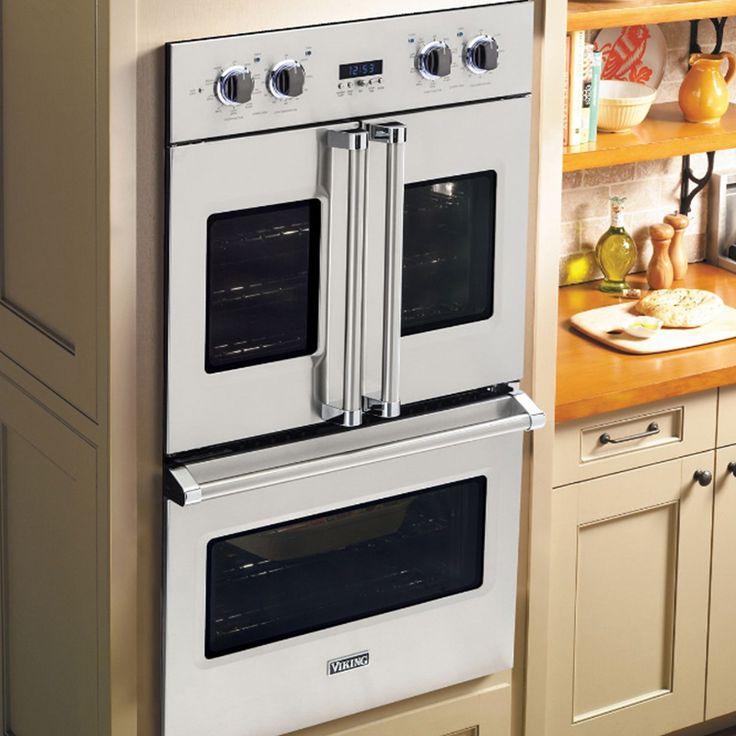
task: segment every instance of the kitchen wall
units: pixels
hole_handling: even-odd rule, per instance
[[[609,195],[616,194],[626,196],[626,227],[637,243],[639,256],[635,270],[644,271],[651,255],[651,245],[648,239],[648,225],[661,221],[663,216],[679,209],[681,158],[632,163],[613,167],[570,172],[563,175],[562,223],[559,271],[560,284],[580,283],[601,277],[593,253],[596,242],[609,225]],[[656,102],[676,101],[680,84],[687,69],[690,23],[661,24],[668,48],[667,64]],[[694,199],[685,241],[690,262],[704,260],[707,228],[707,190]],[[699,35],[701,46],[706,52],[712,49],[715,42],[714,28],[709,21],[701,21]],[[715,170],[736,168],[736,149],[716,152]],[[736,17],[730,17],[726,24],[723,49],[736,52]],[[691,156],[691,165],[696,175],[701,176],[706,170],[707,162],[705,154]],[[736,103],[736,83],[731,88],[731,100]]]

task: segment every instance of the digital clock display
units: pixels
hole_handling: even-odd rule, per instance
[[[350,79],[380,74],[383,72],[383,60],[379,59],[378,60],[355,62],[354,63],[342,64],[339,67],[339,79]]]

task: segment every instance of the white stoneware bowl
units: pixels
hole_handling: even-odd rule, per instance
[[[601,80],[600,88],[598,130],[604,132],[627,132],[644,120],[656,95],[656,90],[642,84],[615,80]]]
[[[635,337],[644,339],[652,337],[659,332],[663,325],[663,321],[655,317],[647,316],[634,316],[624,327],[624,331],[628,334]]]

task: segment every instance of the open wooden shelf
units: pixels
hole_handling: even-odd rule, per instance
[[[647,118],[629,133],[598,133],[597,143],[564,148],[563,171],[568,171],[611,166],[639,161],[667,158],[736,147],[736,105],[731,105],[719,124],[711,125],[685,122],[677,102],[653,105]]]
[[[572,31],[641,24],[652,24],[728,16],[734,14],[734,0],[594,0],[589,2],[570,0],[568,4],[568,31]]]

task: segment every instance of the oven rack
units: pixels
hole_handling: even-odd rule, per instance
[[[247,307],[252,306],[247,302],[274,299],[282,303],[284,299],[297,299],[300,293],[308,288],[309,273],[305,270],[282,279],[271,279],[266,281],[232,285],[221,288],[213,289],[210,303],[211,307],[218,308],[223,307],[230,308]]]
[[[322,620],[327,610],[336,618],[349,611],[334,610],[332,590],[321,589],[318,576],[312,573],[330,565],[331,575],[340,575],[341,607],[348,609],[357,604],[364,608],[365,581],[370,579],[370,593],[380,601],[385,594],[394,597],[404,591],[413,603],[419,597],[438,597],[452,578],[452,569],[433,569],[428,547],[448,529],[448,523],[423,511],[416,511],[395,534],[369,540],[341,549],[288,561],[266,560],[230,544],[227,555],[235,564],[219,574],[215,584],[213,633],[215,637],[234,637],[249,632],[260,640],[270,627],[290,625],[292,620],[301,627],[307,624],[311,615]],[[299,599],[298,613],[294,617],[284,613],[284,591]],[[245,588],[250,592],[246,598],[242,593]],[[419,585],[424,592],[421,596],[417,592]],[[396,564],[400,557],[402,565]]]
[[[250,353],[268,350],[277,350],[281,353],[289,350],[295,350],[302,347],[304,343],[304,336],[287,336],[283,335],[267,340],[260,336],[250,340],[244,340],[212,346],[210,360],[217,363],[223,361],[236,360]]]

